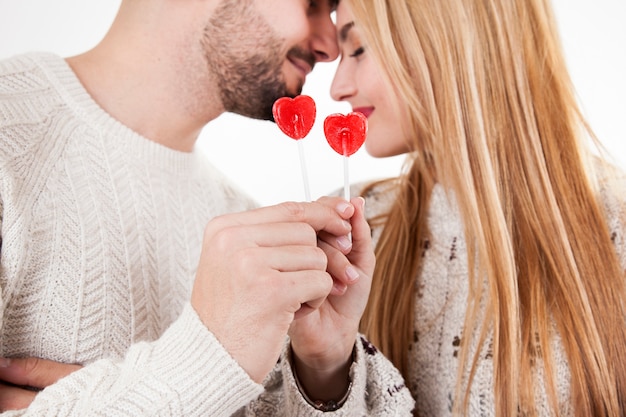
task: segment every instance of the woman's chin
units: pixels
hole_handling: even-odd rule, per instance
[[[409,152],[403,147],[389,147],[388,144],[384,144],[381,146],[378,144],[370,142],[368,137],[365,143],[365,149],[369,155],[375,158],[384,158],[391,157],[403,154]]]

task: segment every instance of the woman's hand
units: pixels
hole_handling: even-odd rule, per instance
[[[328,271],[333,278],[333,291],[316,310],[305,316],[296,318],[289,330],[293,355],[293,365],[300,383],[310,398],[324,401],[341,399],[348,386],[348,374],[352,358],[352,353],[361,317],[367,303],[375,261],[370,229],[363,212],[364,201],[361,197],[352,200],[352,206],[346,205],[346,210],[354,210],[351,220],[352,227],[351,244],[348,236],[337,236],[322,232],[318,234],[319,238],[318,244],[324,251],[328,259]],[[335,201],[320,199],[321,204]]]

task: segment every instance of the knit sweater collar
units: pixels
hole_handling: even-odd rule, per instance
[[[132,156],[139,161],[144,160],[149,165],[155,165],[176,175],[186,176],[190,175],[195,176],[200,165],[206,165],[207,161],[201,154],[201,150],[197,147],[191,152],[183,152],[166,147],[143,136],[134,131],[113,117],[95,102],[66,61],[62,57],[48,53],[32,53],[28,55],[46,75],[48,79],[69,109],[79,118],[96,131],[101,132],[108,145]]]

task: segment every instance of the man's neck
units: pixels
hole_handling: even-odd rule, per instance
[[[183,28],[153,30],[149,26],[129,34],[127,28],[136,26],[116,22],[100,44],[88,52],[67,59],[68,63],[94,100],[115,119],[145,137],[170,148],[187,152],[191,151],[203,127],[224,112],[218,93],[213,85],[198,42],[193,42],[193,34],[185,33],[176,38]]]

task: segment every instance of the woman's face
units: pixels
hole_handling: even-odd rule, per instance
[[[353,15],[345,0],[339,2],[336,13],[336,19],[341,58],[331,88],[331,96],[338,101],[346,101],[351,104],[353,111],[362,112],[368,119],[368,133],[365,145],[369,154],[375,157],[385,157],[397,155],[409,151],[405,134],[409,121],[406,106],[401,106],[397,96],[385,83],[381,75],[381,70],[367,48],[357,26],[354,25]]]

